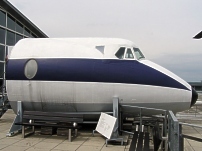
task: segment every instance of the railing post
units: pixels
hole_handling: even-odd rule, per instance
[[[180,151],[179,142],[180,135],[178,134],[180,134],[179,131],[179,123],[177,119],[174,115],[172,111],[169,111],[168,116],[169,114],[169,120],[168,118],[169,124],[169,131],[168,138],[169,150],[174,151]]]
[[[162,133],[164,138],[168,137],[167,136],[167,124],[168,120],[167,115],[167,111],[165,111],[164,115],[165,117],[163,122],[163,126],[162,130],[163,128],[163,133]],[[166,151],[168,150],[168,146],[167,142],[169,141],[165,140],[164,140],[162,144],[162,148]]]
[[[123,118],[122,109],[120,105],[120,109],[119,122],[119,134],[122,135],[122,131],[123,127],[122,128],[123,122]]]
[[[179,147],[180,147],[179,151],[184,151],[184,139],[182,135],[182,126],[183,125],[179,124]]]
[[[140,121],[139,132],[142,132],[142,108],[140,108]]]
[[[171,118],[169,112],[168,114],[168,150],[170,150],[171,146],[170,141],[171,143]]]
[[[174,149],[175,151],[179,151],[179,147],[180,149],[179,144],[179,122],[178,121],[174,121],[174,142],[173,140],[174,145]]]

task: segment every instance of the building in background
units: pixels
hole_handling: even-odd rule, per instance
[[[5,59],[7,55],[9,46],[14,46],[20,39],[32,37],[30,38],[47,38],[48,36],[44,33],[35,25],[25,16],[9,2],[6,0],[0,0],[0,111],[1,113],[1,109],[4,95],[3,89],[4,85],[5,73]],[[0,116],[1,118],[1,114],[0,112]]]
[[[202,92],[202,81],[200,82],[189,82],[190,85],[198,92]]]

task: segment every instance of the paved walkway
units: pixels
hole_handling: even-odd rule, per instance
[[[33,151],[31,150],[38,151],[128,151],[130,146],[126,144],[125,146],[115,145],[108,145],[108,147],[105,146],[105,138],[100,135],[101,134],[96,133],[94,137],[92,135],[92,131],[88,130],[80,130],[78,137],[73,140],[72,142],[68,142],[68,138],[63,136],[59,136],[53,135],[54,136],[36,134],[26,138],[21,138],[21,134],[18,134],[12,137],[5,137],[15,117],[15,115],[12,110],[8,110],[0,120],[0,150],[11,151],[15,150],[16,151]],[[188,111],[179,114],[177,115],[188,115],[193,118],[181,118],[180,121],[192,124],[202,125],[202,106],[197,108],[197,116],[195,113],[195,107],[194,107]],[[185,139],[184,143],[185,147],[185,151],[202,151],[202,143],[186,139]],[[202,138],[202,129],[185,126],[183,126],[183,133],[189,135],[197,137]],[[197,117],[197,121],[196,118],[194,118]]]
[[[51,136],[47,135],[41,135],[38,133],[35,134],[26,138],[21,138],[21,134],[18,134],[12,137],[6,137],[7,132],[8,132],[11,125],[15,116],[15,115],[12,110],[8,110],[3,116],[0,120],[0,150],[4,151],[58,151],[128,151],[129,145],[122,146],[120,145],[111,145],[109,144],[106,148],[105,143],[105,138],[100,135],[100,134],[96,133],[94,137],[92,135],[92,131],[88,130],[84,131],[79,131],[79,135],[72,142],[68,142],[68,138],[64,136],[59,136],[55,135]]]
[[[199,106],[195,106],[191,108],[191,109],[177,114],[177,118],[178,117],[180,122],[192,124],[196,124],[197,125],[202,126],[202,107],[201,105]],[[199,142],[188,139],[184,139],[184,147],[185,151],[202,151],[202,142]],[[186,135],[197,137],[202,139],[202,128],[199,128],[187,126],[183,125],[182,128],[182,133]]]

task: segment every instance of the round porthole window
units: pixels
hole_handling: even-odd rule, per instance
[[[27,62],[25,66],[24,73],[27,78],[30,79],[34,78],[35,74],[36,75],[38,68],[38,66],[36,60],[32,59],[28,61]]]

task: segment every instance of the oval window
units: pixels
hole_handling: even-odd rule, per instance
[[[26,65],[25,66],[24,72],[25,76],[29,79],[31,79],[36,75],[38,68],[38,66],[36,60],[30,59],[32,60],[27,61]]]

